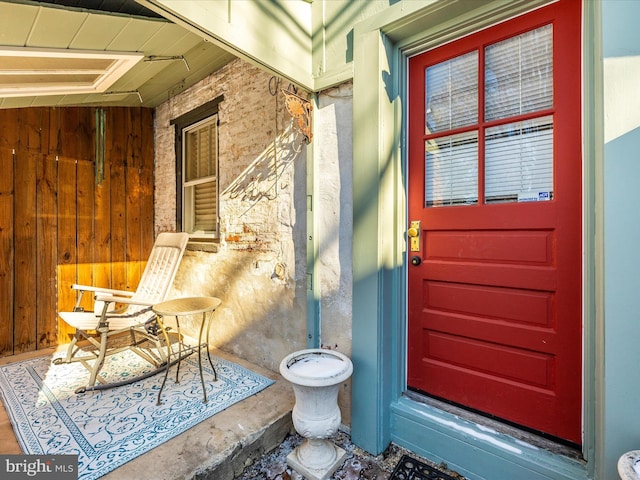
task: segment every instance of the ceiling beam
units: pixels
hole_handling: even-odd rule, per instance
[[[164,17],[197,33],[213,43],[237,56],[283,77],[309,91],[313,91],[314,87],[312,68],[311,3],[304,1],[273,1],[249,0],[240,2],[231,0],[135,0],[140,4],[160,14]]]

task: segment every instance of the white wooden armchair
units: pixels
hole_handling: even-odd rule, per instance
[[[188,240],[188,233],[161,233],[156,239],[138,286],[134,292],[73,284],[71,288],[79,292],[75,308],[70,312],[59,312],[60,317],[68,324],[76,329],[74,338],[68,347],[65,358],[55,358],[54,364],[80,362],[90,371],[90,377],[87,385],[76,390],[77,393],[110,387],[133,382],[156,373],[166,365],[167,357],[160,343],[160,338],[152,306],[165,300],[174,279]],[[156,367],[156,369],[123,382],[109,383],[99,375],[106,357],[128,349],[136,353]],[[95,297],[95,307],[93,312],[85,312],[81,305],[82,295],[86,292],[91,292]],[[82,339],[88,340],[88,344],[84,345],[77,342]],[[124,306],[114,310],[115,305]]]

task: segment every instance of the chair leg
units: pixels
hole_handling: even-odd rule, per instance
[[[65,363],[69,363],[74,354],[74,349],[76,345],[79,338],[79,335],[77,331],[76,331],[72,340],[68,347],[67,352],[65,359]]]
[[[89,381],[88,386],[91,387],[95,385],[98,374],[102,367],[105,359],[107,347],[108,331],[106,330],[100,332],[101,336],[99,352],[91,370],[90,380]]]
[[[77,329],[73,338],[67,349],[66,356],[63,358],[61,357],[54,359],[53,364],[59,365],[65,363],[71,363],[72,359],[75,354],[74,348],[78,342],[79,336],[78,330]]]

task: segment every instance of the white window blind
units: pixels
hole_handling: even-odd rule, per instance
[[[475,51],[426,68],[426,120],[426,134],[435,133],[469,125],[477,124],[478,112],[478,52]]]
[[[189,233],[206,233],[215,232],[217,225],[217,180],[213,179],[202,183],[195,183],[185,187],[185,194],[189,201],[191,207],[192,213],[189,220]]]
[[[205,123],[187,130],[185,134],[186,139],[185,144],[186,149],[185,162],[185,180],[188,181],[210,176],[215,176],[216,172],[217,156],[217,144],[216,125],[212,120]]]
[[[478,136],[476,131],[449,136],[427,141],[425,145],[425,206],[437,206],[474,204],[478,203]]]
[[[488,128],[485,132],[485,203],[494,203],[510,201],[530,201],[551,200],[553,196],[553,119],[551,115],[540,118]]]
[[[551,108],[553,103],[552,25],[547,25],[487,47],[485,51],[485,120],[489,121]]]
[[[549,200],[553,199],[553,116],[545,116],[520,122],[509,123],[489,128],[485,131],[485,203],[492,203],[514,201],[528,201]],[[553,84],[552,25],[547,25],[489,46],[485,50],[485,121],[491,121],[523,114],[528,114],[552,108],[553,104]]]
[[[217,177],[218,161],[217,130],[217,116],[215,115],[183,130],[183,179],[183,227],[186,232],[197,235],[212,236],[217,234],[218,204],[218,181]]]

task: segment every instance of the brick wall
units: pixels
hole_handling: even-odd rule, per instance
[[[284,107],[283,97],[279,90],[283,84],[272,76],[240,60],[235,60],[214,74],[177,96],[170,99],[156,109],[156,192],[163,200],[155,203],[156,227],[158,232],[176,229],[174,129],[170,121],[222,95],[224,100],[219,107],[220,192],[230,189],[226,199],[242,198],[255,201],[260,192],[268,198],[273,196],[274,190],[269,182],[250,182],[251,178],[242,178],[243,171],[253,176],[262,175],[258,180],[267,180],[269,163],[274,163],[274,150],[281,155],[295,138],[282,138],[282,134],[291,123],[291,119]],[[234,224],[234,218],[225,218],[221,227],[227,222],[232,228],[231,234],[242,234],[243,229]],[[227,201],[221,204],[222,216],[226,214],[225,209],[231,208]],[[252,191],[240,192],[238,187],[250,187]]]

